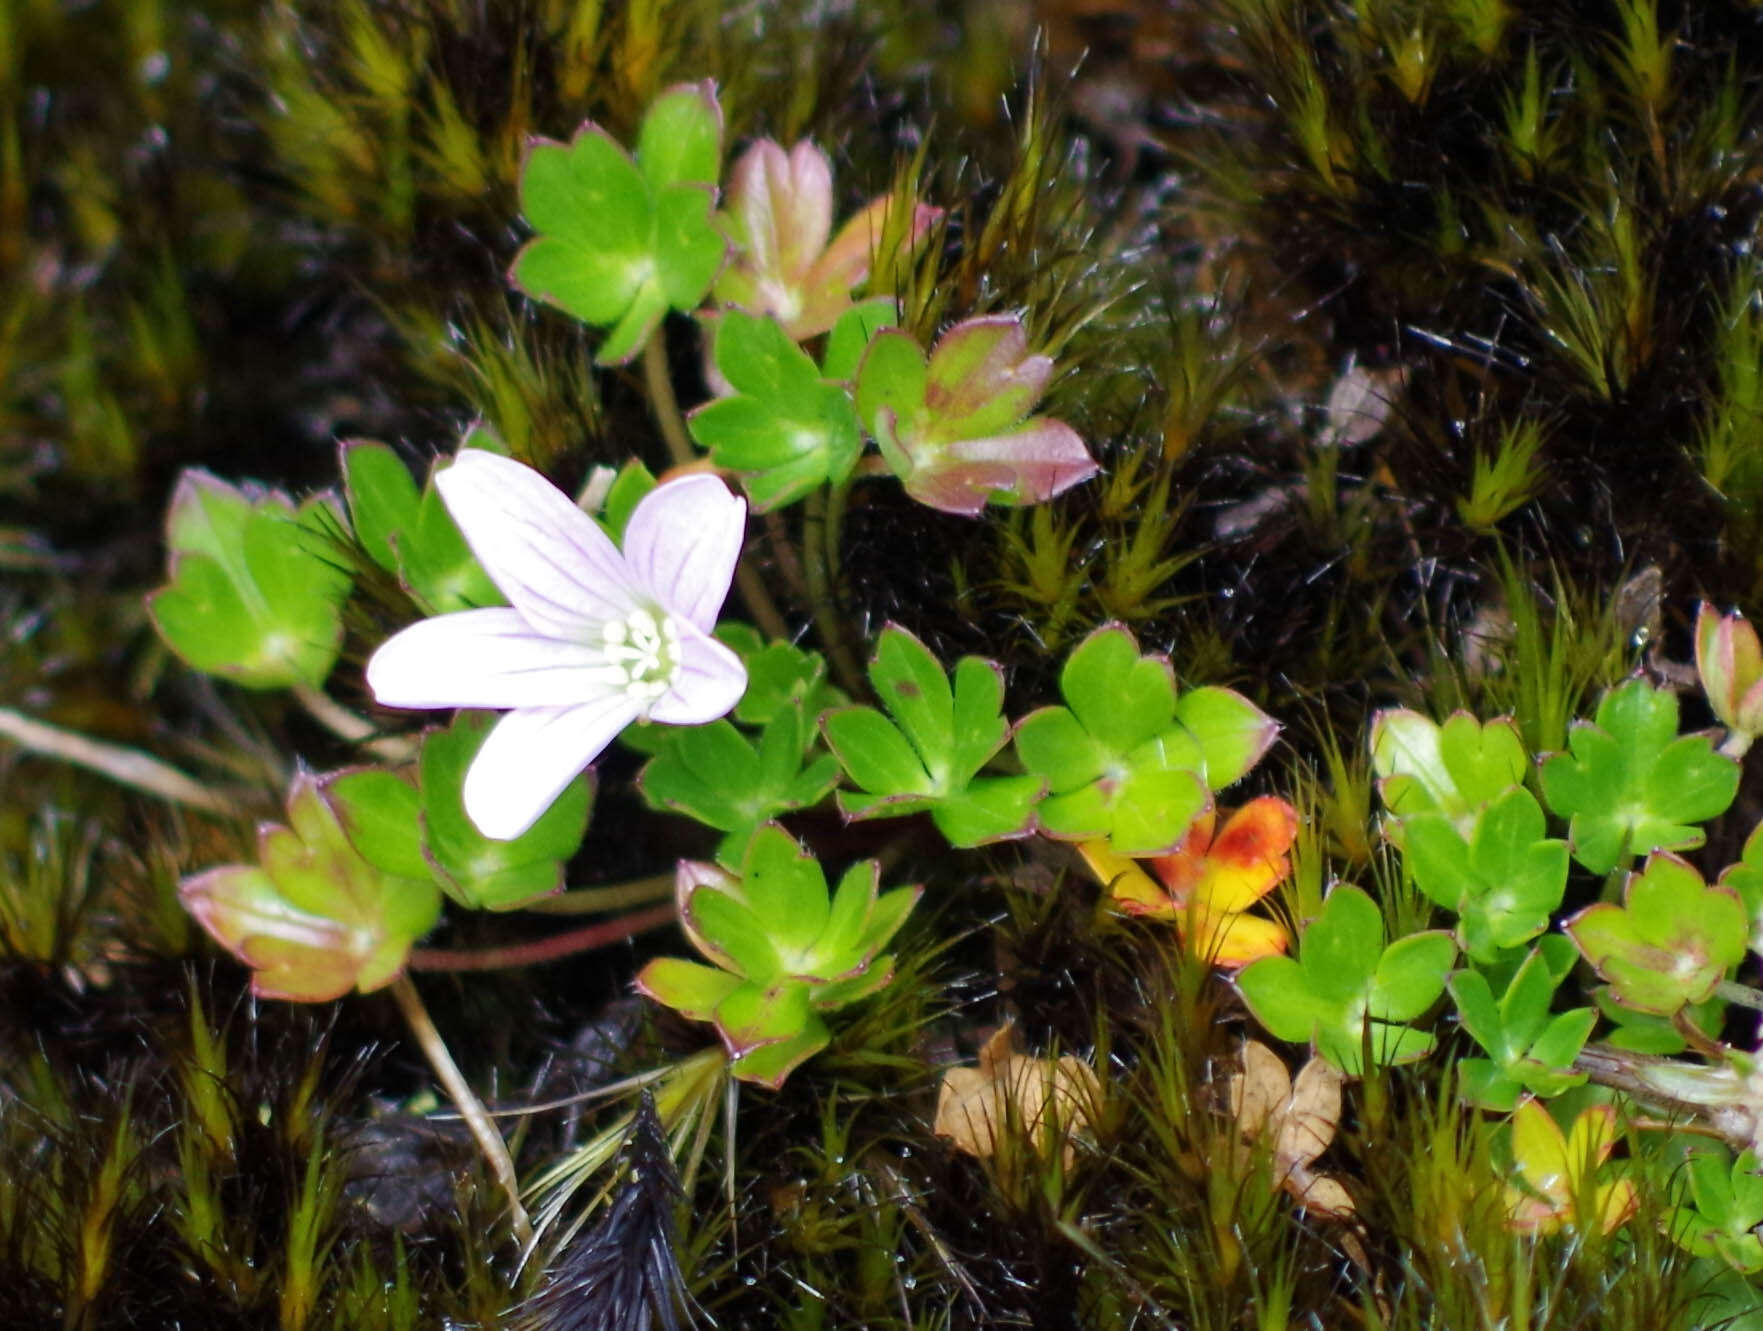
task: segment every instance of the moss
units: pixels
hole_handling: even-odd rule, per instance
[[[626,134],[655,90],[681,79],[717,78],[732,136],[814,137],[833,149],[841,211],[892,187],[948,207],[918,261],[882,275],[924,337],[972,314],[1019,309],[1062,368],[1046,407],[1086,435],[1105,474],[1047,506],[969,522],[860,486],[845,517],[841,608],[855,638],[895,618],[947,655],[978,651],[1006,663],[1014,707],[1047,699],[1064,649],[1101,621],[1124,619],[1190,683],[1230,682],[1288,723],[1261,782],[1296,795],[1308,821],[1279,910],[1306,919],[1337,875],[1372,887],[1394,923],[1419,926],[1425,905],[1377,847],[1362,728],[1374,705],[1513,714],[1532,751],[1556,749],[1596,691],[1635,668],[1686,658],[1692,602],[1763,606],[1763,327],[1753,243],[1763,42],[1749,5],[1491,0],[1192,0],[1153,13],[1048,5],[1039,45],[1011,5],[728,6],[701,0],[419,6],[130,2],[116,7],[0,6],[0,563],[7,571],[0,703],[186,761],[267,813],[294,755],[324,765],[345,751],[278,699],[216,688],[176,670],[142,623],[166,488],[185,463],[301,489],[333,482],[336,438],[373,434],[424,460],[476,419],[568,481],[598,462],[666,457],[633,376],[592,368],[583,331],[508,294],[521,144],[592,118]],[[933,907],[901,940],[897,984],[837,1027],[832,1048],[776,1094],[742,1090],[730,1137],[718,1098],[693,1125],[703,1159],[672,1216],[651,1196],[644,1235],[667,1230],[692,1298],[722,1326],[1685,1326],[1755,1307],[1751,1285],[1685,1257],[1644,1217],[1612,1237],[1519,1238],[1505,1226],[1502,1161],[1445,1076],[1452,1054],[1354,1086],[1326,1162],[1356,1199],[1357,1229],[1298,1210],[1223,1114],[1222,1086],[1250,1023],[1233,989],[1150,929],[1109,916],[1060,849],[999,848],[954,867],[919,837],[801,817],[830,860],[883,852]],[[252,1003],[234,969],[204,960],[172,893],[180,874],[239,854],[250,822],[173,816],[82,775],[7,753],[0,825],[0,1320],[22,1326],[402,1327],[496,1323],[568,1255],[516,1265],[496,1198],[460,1137],[407,1102],[428,1084],[384,1000],[361,997],[325,1014]],[[509,1101],[548,1100],[702,1048],[703,1031],[610,1009],[640,957],[625,951],[515,980],[424,987],[474,1083]],[[1033,1053],[1085,1052],[1106,1075],[1079,1159],[970,1160],[931,1134],[937,1073],[1009,1019]],[[655,871],[679,850],[678,827],[637,805],[628,755],[602,770],[601,814],[624,830],[572,883]],[[528,1176],[619,1120],[598,1103],[524,1117],[514,1145]],[[411,610],[385,579],[352,608],[356,655]],[[1672,1169],[1656,1140],[1639,1134],[1620,1150],[1655,1217]],[[1350,374],[1372,383],[1377,430],[1348,443],[1329,403]],[[672,371],[687,405],[704,391],[695,346],[672,327]],[[451,920],[449,942],[506,937],[505,921]],[[765,537],[781,572],[793,546],[788,526]],[[527,1321],[569,1325],[541,1296]]]

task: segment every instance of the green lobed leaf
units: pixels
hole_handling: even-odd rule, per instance
[[[1175,709],[1176,720],[1196,742],[1202,751],[1206,784],[1216,792],[1240,780],[1261,760],[1276,738],[1281,726],[1247,699],[1232,690],[1211,686],[1187,691],[1180,696]]]
[[[635,978],[634,985],[637,991],[693,1020],[708,1021],[713,1019],[718,1005],[744,983],[739,977],[722,970],[679,958],[661,957],[649,961]]]
[[[648,182],[657,189],[681,183],[712,187],[719,178],[723,116],[712,82],[695,83],[667,88],[649,106],[640,125],[636,157],[639,168]]]
[[[1014,741],[1018,757],[1027,769],[1042,776],[1055,797],[1089,788],[1108,768],[1111,756],[1107,748],[1090,734],[1067,707],[1051,706],[1034,711],[1019,724]]]
[[[568,145],[542,140],[531,146],[521,172],[520,197],[522,212],[538,234],[517,255],[510,276],[529,296],[552,303],[586,323],[603,327],[619,319],[648,275],[653,239],[653,193],[639,169],[610,136],[593,124],[585,124]]]
[[[385,445],[357,442],[342,445],[342,465],[351,520],[358,540],[379,565],[395,575],[423,608],[433,614],[502,603],[503,598],[470,551],[432,482],[420,492],[403,461]]]
[[[1310,1043],[1315,1033],[1319,1017],[1302,969],[1296,960],[1285,956],[1272,956],[1255,960],[1237,974],[1235,983],[1257,1021],[1277,1038],[1292,1043]]]
[[[941,834],[953,847],[972,847],[1020,837],[1035,826],[1036,806],[1046,788],[1038,776],[1017,776],[977,777],[959,794],[940,798],[931,808],[932,819]]]
[[[296,777],[287,799],[287,825],[266,825],[259,834],[257,866],[228,865],[186,878],[178,888],[184,904],[211,935],[254,971],[253,990],[258,996],[325,1002],[356,988],[365,993],[386,985],[402,971],[412,944],[433,926],[440,911],[440,894],[431,881],[400,877],[383,872],[357,852],[326,793],[326,779],[303,773]]]
[[[1414,935],[1385,947],[1381,912],[1368,895],[1350,884],[1337,884],[1325,899],[1322,912],[1303,931],[1296,960],[1281,956],[1258,959],[1239,973],[1237,984],[1256,1019],[1280,1039],[1312,1042],[1319,1054],[1349,1074],[1362,1073],[1367,1047],[1375,1063],[1412,1061],[1432,1049],[1432,1035],[1400,1024],[1425,1012],[1442,992],[1455,949],[1448,936],[1437,932]]]
[[[617,364],[635,355],[670,307],[688,312],[702,300],[725,257],[726,243],[711,222],[712,194],[720,153],[720,113],[708,84],[669,90],[656,100],[639,134],[640,165],[595,124],[585,124],[568,145],[542,140],[530,147],[520,179],[521,209],[536,234],[517,255],[509,276],[529,296],[555,305],[588,324],[610,329],[597,360]]]
[[[739,862],[756,828],[781,813],[818,804],[832,789],[839,775],[836,761],[826,755],[807,761],[814,737],[797,706],[778,710],[753,744],[725,719],[694,727],[669,728],[655,755],[639,775],[639,789],[651,807],[669,809],[730,834],[717,854],[718,861],[731,866]]]
[[[818,860],[807,853],[794,837],[773,823],[755,833],[741,867],[741,890],[751,911],[765,926],[784,974],[806,970],[811,964],[815,946],[826,929],[831,913],[826,879]]]
[[[1384,946],[1384,928],[1380,909],[1364,891],[1349,884],[1337,884],[1327,895],[1322,912],[1302,933],[1299,957],[1310,993],[1327,1002],[1338,1017],[1351,1002],[1362,1000],[1370,989]]]
[[[737,1055],[762,1046],[796,1040],[806,1033],[814,1016],[808,1000],[808,986],[795,981],[781,980],[762,984],[751,980],[735,988],[718,1006],[714,1021],[730,1052]]]
[[[915,340],[903,331],[891,328],[879,331],[871,339],[859,365],[854,388],[855,405],[863,425],[888,452],[888,442],[902,432],[913,433],[922,417],[927,377],[927,360]],[[903,455],[895,472],[911,464]]]
[[[389,572],[399,573],[399,560],[392,540],[397,533],[414,527],[421,496],[408,468],[390,447],[377,443],[348,440],[341,445],[341,464],[352,527],[359,543],[374,561]]]
[[[794,707],[809,721],[815,721],[826,709],[847,703],[843,693],[826,682],[826,663],[821,653],[807,651],[783,640],[766,644],[755,629],[727,620],[716,628],[716,637],[738,653],[748,673],[748,688],[732,714],[741,724],[765,726],[783,707]]]
[[[710,884],[693,889],[682,904],[682,919],[708,958],[719,966],[759,985],[771,984],[786,972],[773,944],[770,927],[739,897]]]
[[[1408,816],[1435,811],[1452,821],[1465,838],[1479,808],[1524,781],[1528,763],[1516,726],[1508,717],[1482,723],[1466,712],[1456,712],[1441,726],[1415,711],[1392,708],[1378,713],[1373,721],[1371,745],[1374,769],[1385,805],[1398,821],[1391,831],[1399,842]]]
[[[1009,727],[1002,714],[1002,676],[995,665],[977,658],[964,658],[956,664],[953,683],[933,654],[908,632],[891,625],[882,632],[869,673],[876,692],[892,720],[871,708],[855,707],[828,712],[821,720],[827,742],[858,789],[839,793],[840,806],[848,818],[894,816],[931,808],[944,834],[958,847],[1026,835],[1033,825],[1033,803],[1042,786],[1036,779],[984,783],[974,794],[978,774],[1005,743]]]
[[[1432,900],[1459,915],[1458,935],[1466,951],[1478,961],[1491,961],[1501,951],[1524,944],[1548,928],[1551,914],[1562,901],[1568,869],[1568,850],[1565,842],[1544,837],[1546,823],[1541,807],[1525,789],[1514,785],[1474,814],[1467,843],[1457,824],[1440,812],[1417,813],[1405,819],[1404,860],[1417,885]]]
[[[1176,691],[1173,673],[1167,660],[1160,656],[1140,656],[1134,635],[1122,625],[1109,625],[1092,632],[1069,656],[1060,674],[1061,693],[1070,709],[1096,741],[1115,754],[1124,754],[1168,729],[1175,719]]]
[[[580,847],[589,819],[593,795],[593,777],[587,772],[572,782],[526,832],[511,840],[492,839],[479,832],[466,813],[462,796],[465,774],[495,719],[491,714],[461,710],[448,729],[427,731],[419,758],[419,783],[425,853],[444,892],[470,909],[510,910],[562,888],[564,865]]]
[[[1640,872],[1629,876],[1622,906],[1601,902],[1580,911],[1564,927],[1589,963],[1610,983],[1612,996],[1618,1003],[1641,1012],[1669,1015],[1685,1005],[1709,1000],[1721,978],[1745,955],[1749,934],[1745,911],[1736,894],[1723,887],[1706,885],[1694,868],[1672,854],[1655,853]]]
[[[168,511],[167,532],[171,582],[148,597],[149,612],[163,640],[192,667],[258,689],[322,684],[338,656],[343,632],[341,609],[352,585],[331,535],[342,523],[326,496],[311,499],[296,511],[286,497],[274,492],[238,489],[206,473],[190,471],[182,476]]]
[[[711,222],[713,201],[710,189],[689,185],[675,185],[660,189],[655,198],[652,268],[654,283],[664,305],[688,313],[702,302],[727,255],[727,242]],[[636,347],[646,340],[646,335],[635,339]]]
[[[1139,655],[1133,635],[1118,624],[1098,629],[1074,650],[1061,671],[1061,689],[1068,706],[1043,708],[1027,716],[1016,729],[1015,746],[1023,766],[1046,782],[1050,793],[1037,812],[1045,833],[1068,840],[1109,836],[1116,853],[1147,856],[1171,851],[1197,816],[1211,804],[1205,780],[1206,757],[1196,732],[1176,721],[1176,687],[1166,659]],[[1220,701],[1215,696],[1202,713]]]
[[[424,853],[420,818],[422,801],[415,785],[398,774],[380,769],[370,768],[343,772],[325,779],[324,790],[353,846],[375,867],[396,876],[425,880],[431,877],[431,867]]]
[[[898,321],[898,308],[893,296],[882,296],[863,301],[844,311],[830,331],[822,357],[821,374],[826,380],[847,383],[855,379],[859,363],[871,341],[882,329],[894,327]]]
[[[1577,723],[1569,734],[1570,753],[1554,755],[1542,765],[1543,792],[1553,812],[1569,817],[1574,859],[1594,873],[1607,874],[1628,856],[1700,846],[1705,836],[1696,824],[1714,818],[1729,806],[1737,791],[1739,772],[1737,762],[1715,751],[1707,735],[1676,736],[1678,708],[1675,696],[1638,678],[1611,690],[1599,704],[1595,724]]]
[[[1367,1012],[1377,1020],[1397,1023],[1415,1020],[1435,1003],[1443,991],[1458,948],[1449,935],[1439,931],[1429,931],[1400,938],[1385,948],[1377,964],[1367,1000]]]

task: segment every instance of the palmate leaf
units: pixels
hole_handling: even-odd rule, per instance
[[[1465,712],[1454,713],[1442,726],[1424,715],[1404,708],[1380,711],[1372,721],[1371,744],[1373,763],[1384,804],[1395,818],[1390,828],[1391,839],[1400,845],[1409,816],[1433,812],[1449,820],[1465,839],[1481,807],[1524,781],[1529,765],[1517,728],[1508,717],[1482,722]]]
[[[1656,853],[1628,880],[1622,905],[1599,903],[1582,910],[1565,925],[1566,931],[1592,966],[1611,984],[1611,996],[1622,1005],[1641,1012],[1669,1015],[1688,1004],[1705,1002],[1725,975],[1745,954],[1749,937],[1749,921],[1739,896],[1728,887],[1706,885],[1692,866],[1672,854]]]
[[[341,466],[351,520],[358,541],[377,564],[393,574],[426,612],[437,614],[504,603],[504,599],[470,551],[431,480],[420,492],[407,467],[392,449],[382,444],[356,441],[342,444]]]
[[[1707,735],[1677,736],[1678,706],[1674,695],[1636,678],[1607,693],[1598,706],[1595,723],[1576,723],[1569,735],[1570,753],[1553,755],[1541,768],[1542,789],[1552,811],[1569,818],[1574,859],[1594,873],[1607,874],[1627,857],[1700,846],[1706,838],[1698,825],[1723,813],[1736,795],[1739,779],[1738,762],[1715,751]]]
[[[887,715],[867,706],[836,709],[821,718],[826,741],[856,788],[839,792],[839,806],[848,818],[892,817],[928,810],[943,835],[955,846],[970,846],[1027,835],[1034,828],[1034,806],[1044,787],[1035,776],[979,776],[1007,740],[1010,729],[1002,713],[1002,674],[993,663],[971,656],[958,661],[952,683],[939,661],[916,637],[894,625],[881,633],[869,675]]]
[[[557,306],[588,324],[612,329],[597,358],[605,365],[627,361],[642,347],[668,308],[689,312],[703,299],[726,255],[726,242],[710,221],[723,120],[712,85],[677,86],[663,93],[645,115],[634,160],[600,127],[587,122],[568,144],[539,139],[529,150],[520,181],[521,208],[537,235],[518,253],[509,276],[527,295]]]
[[[166,540],[171,582],[148,597],[149,614],[164,641],[190,666],[250,688],[263,689],[321,685],[337,659],[343,635],[341,609],[352,584],[332,541],[341,520],[330,495],[320,495],[296,507],[285,494],[252,486],[235,487],[203,471],[185,471],[168,507]]]
[[[790,504],[825,484],[848,480],[863,447],[855,408],[845,387],[823,378],[820,370],[775,321],[731,309],[717,317],[714,350],[718,370],[736,392],[711,402],[693,412],[688,424],[694,440],[709,450],[716,465],[737,472],[757,512]]]
[[[831,1037],[820,1014],[846,1006],[885,987],[893,977],[892,957],[882,954],[920,897],[916,886],[879,891],[879,868],[873,860],[851,866],[830,896],[823,868],[782,827],[767,823],[749,839],[737,877],[709,865],[681,861],[677,890],[685,932],[715,969],[669,958],[652,960],[637,977],[637,990],[694,1018],[713,1022],[730,1054],[735,1077],[776,1088],[801,1062],[826,1045]]]
[[[1597,1021],[1596,1009],[1583,1007],[1551,1015],[1553,994],[1578,959],[1569,939],[1555,933],[1542,940],[1504,980],[1504,989],[1497,998],[1487,973],[1474,969],[1459,971],[1448,982],[1462,1025],[1490,1057],[1459,1060],[1459,1085],[1466,1100],[1497,1112],[1510,1112],[1523,1092],[1550,1097],[1587,1080],[1585,1074],[1573,1071],[1573,1063]]]
[[[1141,857],[1172,852],[1195,819],[1211,805],[1211,791],[1235,782],[1262,756],[1278,732],[1278,725],[1240,695],[1218,688],[1197,689],[1178,698],[1173,673],[1165,657],[1140,654],[1132,633],[1118,623],[1097,629],[1071,653],[1060,673],[1064,706],[1045,707],[1024,718],[1017,730],[1015,748],[1025,768],[1047,782],[1048,793],[1038,808],[1042,831],[1053,837],[1082,841],[1107,837],[1116,854]]]
[[[788,705],[775,710],[754,742],[726,719],[699,726],[666,728],[660,747],[639,777],[639,787],[650,806],[683,813],[728,834],[718,848],[717,861],[731,867],[738,865],[755,830],[779,814],[816,805],[831,791],[838,778],[838,762],[826,753],[811,757],[816,734],[800,705]]]
[[[508,841],[486,838],[465,814],[462,791],[465,774],[493,721],[489,713],[461,711],[447,729],[431,729],[424,735],[415,785],[400,774],[373,768],[349,770],[327,779],[326,792],[355,848],[381,871],[435,883],[451,898],[469,909],[510,910],[562,889],[565,862],[579,849],[589,818],[594,788],[592,772],[581,775],[526,832]]]
[[[1367,1047],[1374,1064],[1407,1062],[1422,1057],[1433,1048],[1433,1036],[1404,1024],[1422,1015],[1442,993],[1456,949],[1449,935],[1435,931],[1413,934],[1385,946],[1382,915],[1375,903],[1360,889],[1341,883],[1328,894],[1322,912],[1303,933],[1297,958],[1273,956],[1253,962],[1236,976],[1239,988],[1255,1017],[1275,1036],[1296,1043],[1312,1043],[1319,1054],[1348,1074],[1362,1073]]]
[[[213,937],[253,970],[253,990],[258,996],[303,1001],[329,1001],[355,988],[365,993],[390,983],[403,969],[411,946],[435,924],[442,896],[428,875],[406,877],[386,871],[363,856],[350,839],[325,779],[304,772],[295,778],[287,800],[288,824],[260,827],[257,864],[220,866],[184,879],[178,891],[185,906]]]
[[[1467,840],[1453,821],[1442,812],[1415,813],[1406,818],[1404,861],[1418,886],[1435,902],[1458,915],[1458,939],[1472,959],[1491,962],[1500,951],[1524,944],[1548,928],[1551,913],[1560,905],[1566,885],[1569,858],[1566,842],[1544,837],[1545,819],[1541,807],[1523,787],[1513,786],[1474,815]]]

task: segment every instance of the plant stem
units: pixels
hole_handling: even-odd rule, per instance
[[[803,532],[803,555],[812,616],[821,642],[840,687],[855,698],[866,695],[863,674],[845,637],[837,603],[836,578],[838,563],[837,553],[830,548],[829,535],[834,527],[828,490],[818,490],[808,496],[805,505]],[[838,499],[839,512],[842,516],[843,496]]]
[[[239,817],[245,812],[235,802],[165,762],[134,749],[91,738],[83,734],[31,718],[11,708],[0,708],[0,736],[11,740],[24,749],[92,770],[114,781],[168,801],[222,817]]]
[[[512,968],[555,961],[581,952],[596,949],[671,922],[678,917],[674,903],[669,903],[538,940],[477,949],[413,948],[407,964],[410,971],[475,971]]]
[[[698,455],[691,440],[671,382],[666,352],[665,327],[663,323],[657,325],[644,347],[642,354],[643,373],[653,415],[674,465],[683,466],[696,462]],[[756,570],[743,558],[736,568],[735,579],[743,600],[757,625],[767,637],[776,640],[788,640],[791,636],[787,623],[777,609]]]
[[[523,1248],[533,1241],[531,1222],[520,1200],[517,1174],[506,1144],[485,1109],[460,1072],[407,973],[394,980],[390,988],[407,1023],[441,1083],[462,1116],[507,1198],[513,1232]]]
[[[523,908],[528,911],[557,915],[591,914],[624,909],[665,899],[673,893],[676,883],[676,874],[666,873],[613,885],[575,889],[527,903]]]
[[[664,323],[659,323],[643,347],[642,366],[652,414],[661,432],[669,454],[675,465],[686,465],[696,460],[697,455],[690,439],[671,381],[667,358]]]

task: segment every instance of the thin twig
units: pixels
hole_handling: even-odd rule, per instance
[[[310,716],[333,734],[349,743],[360,744],[380,758],[397,764],[414,760],[416,747],[410,740],[394,736],[375,738],[376,728],[372,723],[337,702],[322,690],[304,682],[293,685],[292,694]]]
[[[544,938],[523,943],[476,949],[414,948],[408,956],[409,970],[458,972],[512,968],[549,962],[614,943],[676,920],[677,907],[670,903]]]
[[[1727,1002],[1739,1005],[1755,1011],[1763,1012],[1763,992],[1750,986],[1731,981],[1723,980],[1716,984],[1715,996]]]
[[[460,1112],[506,1196],[510,1211],[511,1228],[523,1248],[531,1244],[534,1237],[530,1220],[520,1200],[516,1170],[506,1144],[485,1109],[460,1072],[408,975],[400,974],[390,988],[407,1023],[446,1092]]]
[[[140,751],[103,741],[32,718],[10,708],[0,708],[0,735],[30,751],[89,769],[117,782],[168,801],[224,817],[239,817],[245,812],[237,803],[165,762]]]

